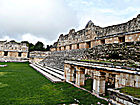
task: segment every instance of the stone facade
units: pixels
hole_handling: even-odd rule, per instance
[[[109,101],[109,105],[140,105],[140,99],[132,96],[128,95],[125,94],[120,92],[120,90],[114,89],[108,89],[110,97]]]
[[[0,60],[3,61],[7,61],[5,60],[10,61],[14,61],[23,60],[27,59],[28,55],[28,48],[26,44],[27,43],[20,43],[14,42],[0,41]]]
[[[95,46],[93,48],[83,49],[76,49],[60,51],[52,51],[49,56],[48,56],[41,62],[44,63],[47,67],[47,65],[51,67],[55,67],[57,68],[64,69],[64,60],[67,59],[84,60],[96,60],[107,61],[113,62],[114,60],[114,64],[111,65],[114,66],[129,66],[133,65],[137,67],[140,67],[140,42],[126,42],[122,43],[107,44]]]
[[[92,48],[94,46],[103,44],[118,43],[125,42],[129,42],[140,41],[140,15],[137,16],[137,17],[125,23],[111,26],[105,27],[101,27],[94,25],[95,24],[91,21],[88,22],[85,28],[76,32],[75,29],[71,29],[67,35],[60,34],[58,41],[54,43],[54,45],[51,50],[52,51],[59,51],[75,49],[88,48]]]
[[[44,60],[39,63],[42,63],[44,65],[49,66],[53,68],[65,69],[64,68],[64,60],[67,59],[86,59],[83,57],[87,56],[85,54],[86,49],[76,49],[74,50],[67,51],[69,50],[62,51],[55,51],[51,52],[49,56],[47,56]]]
[[[95,60],[102,60],[100,59],[108,60],[112,61],[113,59],[117,61],[121,61],[119,62],[125,64],[130,62],[131,64],[131,62],[135,63],[136,62],[140,62],[140,41],[138,42],[129,42],[119,43],[109,44],[99,45],[92,48],[88,49],[87,50],[85,53],[86,56],[87,54],[86,59]]]
[[[30,55],[29,62],[36,63],[40,62],[46,58],[46,57],[50,55],[50,52],[48,51],[32,51],[31,53],[30,51],[29,57]]]
[[[108,67],[102,64],[98,64],[89,62],[75,61],[70,61],[66,60],[65,63],[64,69],[65,73],[65,77],[66,81],[73,82],[77,85],[80,86],[84,86],[85,84],[85,77],[86,73],[89,73],[89,72],[86,71],[90,71],[90,74],[90,75],[93,80],[92,87],[94,88],[92,89],[93,93],[95,93],[101,95],[105,95],[107,93],[107,89],[110,88],[119,88],[128,86],[140,88],[140,71],[139,67],[138,70],[130,70],[118,67]]]

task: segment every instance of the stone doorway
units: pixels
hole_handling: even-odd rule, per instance
[[[125,36],[121,37],[118,37],[120,43],[125,42]]]
[[[75,85],[76,81],[76,68],[74,68],[73,76],[74,80],[73,82]]]
[[[8,51],[5,51],[4,54],[4,56],[8,56]]]
[[[91,41],[87,42],[86,43],[86,48],[91,48]]]
[[[77,49],[79,49],[79,42],[77,45]]]
[[[115,88],[115,79],[116,75],[114,74],[108,74],[106,78],[105,87],[105,94],[108,95],[108,93],[107,89],[110,88]]]
[[[101,42],[101,44],[105,44],[105,39],[102,39]]]

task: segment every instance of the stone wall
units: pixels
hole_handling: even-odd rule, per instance
[[[86,58],[86,59],[93,60],[102,60],[107,61],[105,60],[113,61],[117,61],[123,64],[128,63],[138,63],[139,65],[140,59],[140,42],[127,42],[123,43],[119,43],[109,44],[99,45],[92,48],[88,49],[85,55],[87,55]]]
[[[132,97],[134,96],[127,95],[123,93],[120,93],[119,90],[112,89],[108,89],[109,91],[110,98],[109,101],[109,105],[140,105],[140,99],[138,98]]]
[[[112,37],[116,37],[115,39],[112,39],[118,41],[117,37],[116,36],[119,36],[131,34],[134,32],[139,32],[140,30],[140,15],[139,15],[135,18],[134,18],[131,20],[125,23],[120,24],[116,25],[114,25],[106,27],[102,27],[94,25],[95,24],[91,21],[88,22],[84,29],[77,31],[74,30],[76,29],[71,29],[68,34],[65,35],[61,34],[57,42],[54,43],[55,47],[59,47],[71,45],[77,44],[80,43],[78,44],[85,42],[94,41],[98,41],[100,39],[104,39],[108,38]],[[107,44],[109,40],[107,39]],[[88,47],[83,47],[86,48]],[[132,39],[134,39],[133,37]],[[126,41],[128,41],[127,39]],[[96,44],[98,44],[97,42]]]
[[[25,59],[27,59],[28,55],[28,45],[27,47],[26,43],[20,43],[14,42],[0,41],[0,61],[3,61],[5,58],[5,60],[10,61],[10,58],[12,61],[16,60],[14,61]]]
[[[92,48],[86,49],[76,49],[72,50],[58,51],[50,52],[52,53],[41,62],[49,66],[63,69],[64,67],[64,60],[67,59],[83,60],[87,59],[88,60],[98,60],[105,61],[116,62],[112,65],[125,66],[129,66],[133,65],[137,67],[140,67],[140,42],[126,42],[122,43],[106,44],[96,46]]]
[[[64,69],[64,60],[67,59],[85,59],[85,51],[88,49],[74,49],[76,50],[64,51],[55,51],[50,53],[52,54],[48,56],[40,63],[44,63],[46,65],[54,68],[55,66],[55,68]]]
[[[108,67],[104,65],[94,63],[94,62],[81,61],[73,60],[65,60],[65,67],[64,65],[65,77],[66,81],[75,82],[77,86],[85,85],[85,75],[88,73],[85,71],[90,71],[90,74],[89,74],[93,80],[91,86],[93,86],[93,92],[97,94],[107,94],[107,89],[110,88],[119,88],[129,86],[139,88],[140,86],[140,69],[138,70],[131,70],[113,67]]]

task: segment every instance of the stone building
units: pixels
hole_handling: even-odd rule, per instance
[[[48,51],[32,51],[31,53],[30,51],[29,57],[30,55],[29,62],[36,63],[37,63],[43,60],[48,56],[49,56],[50,52]]]
[[[105,44],[116,43],[127,42],[140,41],[140,15],[137,16],[137,17],[125,23],[120,24],[116,25],[114,25],[106,27],[102,27],[94,25],[95,24],[91,21],[88,22],[84,29],[80,30],[76,32],[75,29],[71,29],[68,34],[64,35],[62,33],[59,37],[58,41],[54,44],[56,46],[52,47],[51,51],[59,51],[75,49],[87,48],[91,48],[97,45]]]
[[[20,61],[27,60],[28,54],[28,48],[26,44],[27,43],[20,43],[14,42],[0,41],[0,61]]]
[[[50,54],[45,57],[42,61],[37,64],[32,65],[40,72],[42,72],[45,77],[50,78],[50,77],[59,79],[62,77],[60,81],[63,80],[78,86],[82,86],[86,85],[87,75],[89,76],[92,81],[91,88],[92,86],[92,93],[99,95],[106,95],[109,89],[113,89],[125,87],[130,86],[128,87],[133,87],[140,88],[140,15],[125,23],[106,27],[97,26],[91,21],[88,22],[84,29],[77,31],[75,29],[71,29],[68,34],[65,35],[61,34],[57,42],[52,46]],[[112,101],[117,101],[117,103],[120,103],[120,97],[114,96],[115,92],[110,90]],[[131,103],[126,105],[134,105],[136,102],[127,102],[123,103],[123,100],[122,104]],[[116,105],[114,103],[110,101],[110,105]],[[140,100],[138,103],[140,104]]]
[[[105,95],[107,91],[108,88],[119,88],[128,86],[140,88],[140,73],[139,68],[126,68],[119,66],[111,66],[111,64],[107,65],[99,63],[101,64],[99,64],[92,62],[79,61],[71,60],[66,60],[65,62],[64,69],[65,73],[65,77],[66,81],[74,82],[76,85],[80,86],[84,86],[85,84],[85,76],[86,74],[90,75],[93,80],[92,87],[93,87],[92,90],[94,93],[101,95]]]

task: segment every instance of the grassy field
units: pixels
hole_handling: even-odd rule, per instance
[[[140,88],[128,87],[123,87],[125,88],[121,88],[120,91],[120,92],[125,93],[129,95],[131,95],[135,97],[140,98]]]
[[[80,101],[80,104],[89,105],[89,104],[93,104],[96,105],[98,101],[99,102],[106,104],[108,104],[104,101],[99,99],[94,96],[67,83],[53,83],[48,80],[39,73],[34,70],[34,69],[30,67],[28,63],[0,63],[1,64],[6,64],[9,66],[2,68],[1,66],[0,69],[0,105],[12,105],[10,104],[17,105],[41,105],[49,105],[64,104],[68,104],[77,103],[75,100],[75,99]]]
[[[93,82],[92,79],[89,79],[85,81],[85,86],[81,86],[84,88],[90,91],[92,91],[92,86]]]

